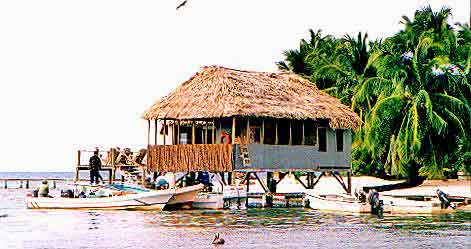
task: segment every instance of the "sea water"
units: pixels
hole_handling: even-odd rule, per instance
[[[191,210],[169,211],[87,211],[65,210],[26,210],[24,200],[27,190],[23,189],[0,189],[0,213],[7,213],[7,217],[0,217],[0,248],[187,248],[364,248],[471,248],[471,211],[459,211],[452,214],[428,215],[388,216],[381,218],[369,215],[356,215],[321,212],[305,208],[256,209],[240,210]],[[67,177],[72,178],[73,173],[19,173],[16,177],[54,178]],[[216,232],[227,242],[220,246],[210,245]],[[12,177],[11,173],[7,176],[3,173],[0,177]]]

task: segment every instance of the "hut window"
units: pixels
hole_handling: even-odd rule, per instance
[[[317,141],[317,126],[315,122],[309,120],[305,122],[305,145],[316,145]]]
[[[319,151],[324,152],[328,151],[327,150],[327,139],[326,128],[318,128],[319,147]]]
[[[337,150],[338,152],[342,152],[343,151],[344,143],[343,134],[343,130],[341,129],[336,129],[336,144]]]

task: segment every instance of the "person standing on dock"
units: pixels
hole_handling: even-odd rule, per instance
[[[103,182],[103,179],[99,172],[101,168],[101,164],[102,165],[100,157],[98,155],[99,153],[98,150],[94,151],[94,155],[89,159],[90,173],[90,182],[92,186],[93,184],[94,180],[97,185],[99,181],[100,178],[101,182]]]

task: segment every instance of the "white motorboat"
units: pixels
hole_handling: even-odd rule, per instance
[[[320,195],[312,193],[313,192],[306,191],[305,196],[309,202],[309,207],[313,209],[321,210],[338,212],[359,213],[371,213],[371,206],[367,202],[363,202],[357,199],[353,196],[333,194],[328,194]]]
[[[204,188],[204,184],[197,184],[199,185],[190,186],[176,189],[175,193],[170,199],[167,204],[166,208],[175,209],[188,209],[192,207],[192,205],[197,197],[199,192]]]
[[[86,191],[95,193],[104,192],[106,196],[103,196],[103,193],[96,197],[87,196],[87,198],[75,198],[59,197],[55,198],[43,197],[27,197],[26,202],[27,209],[127,209],[150,210],[162,210],[173,196],[177,194],[183,196],[188,192],[193,193],[195,190],[195,186],[177,189],[153,190],[119,184],[111,184],[99,187],[91,187],[81,186],[88,189]]]

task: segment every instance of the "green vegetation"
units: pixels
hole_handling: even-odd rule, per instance
[[[302,39],[298,49],[284,51],[285,60],[277,63],[280,69],[292,71],[305,77],[330,94],[337,97],[345,104],[350,106],[362,119],[364,123],[360,129],[355,132],[352,152],[353,170],[358,173],[382,176],[396,176],[415,181],[423,177],[430,179],[437,179],[455,176],[457,171],[465,169],[471,173],[471,86],[470,82],[471,50],[471,31],[467,25],[446,23],[452,11],[445,7],[435,13],[429,6],[415,12],[413,19],[403,16],[401,22],[405,27],[393,36],[382,40],[370,41],[367,35],[359,33],[356,37],[346,36],[341,39],[310,30],[310,37],[308,41]]]

